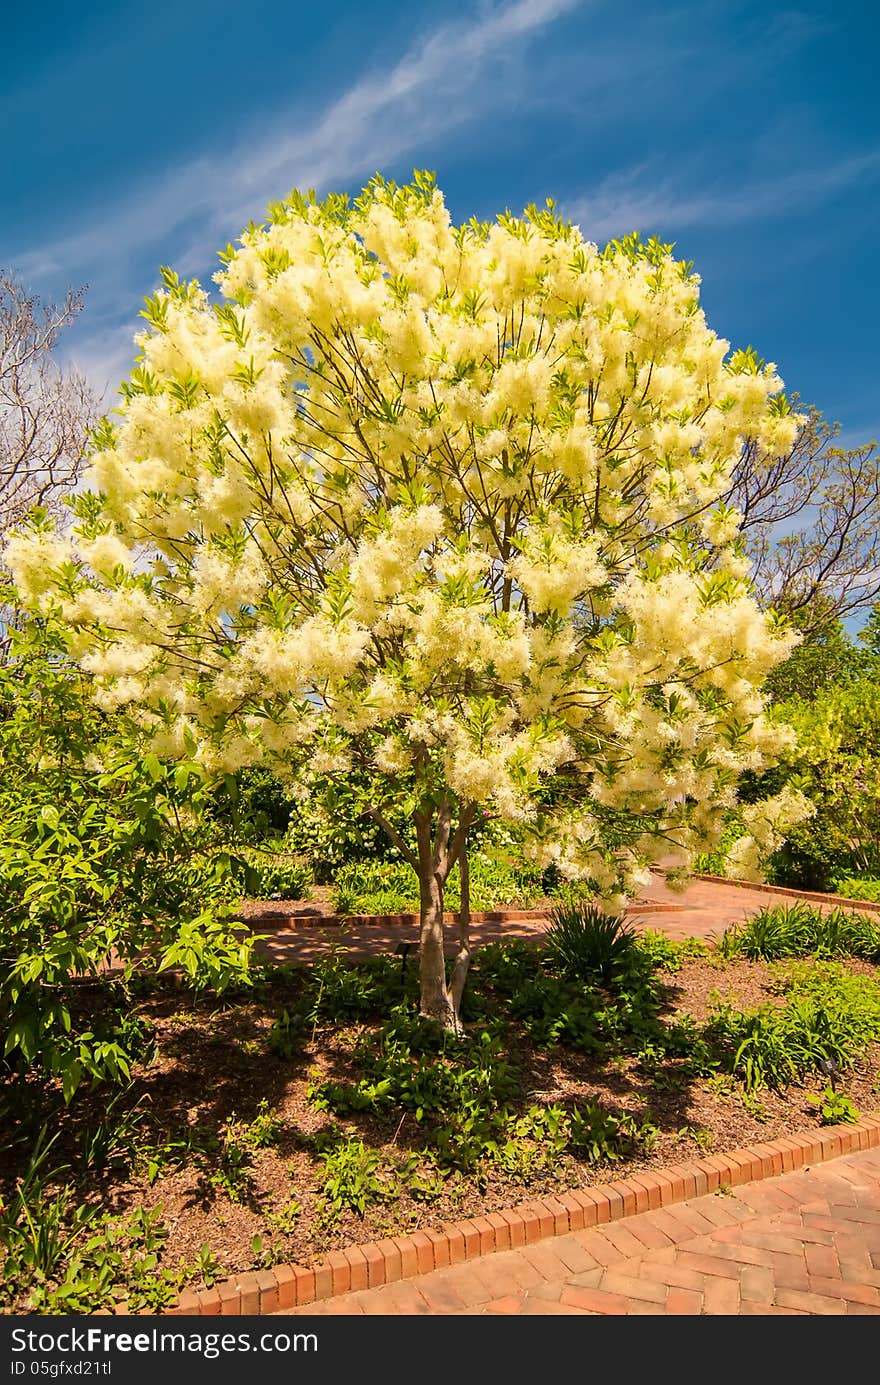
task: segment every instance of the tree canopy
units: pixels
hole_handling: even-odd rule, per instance
[[[356,201],[293,194],[221,255],[220,302],[169,271],[145,308],[140,361],[99,433],[70,534],[39,517],[6,548],[23,602],[64,618],[70,651],[93,676],[103,708],[135,708],[158,757],[194,759],[214,774],[271,761],[306,791],[313,777],[351,776],[364,786],[364,808],[387,828],[420,876],[422,1010],[446,1022],[455,1017],[469,954],[465,927],[452,984],[443,971],[443,884],[456,860],[466,869],[468,830],[479,813],[517,822],[534,859],[595,880],[604,896],[634,888],[659,852],[687,866],[694,851],[715,839],[740,773],[773,763],[791,735],[764,707],[761,684],[797,639],[754,599],[738,513],[726,502],[745,446],[762,466],[790,451],[803,420],[790,409],[776,367],[716,336],[699,306],[699,278],[662,243],[627,237],[600,250],[548,207],[455,227],[430,175],[402,188],[377,177]],[[740,868],[751,871],[799,802],[788,790],[771,803],[750,807],[755,836],[739,849]],[[391,803],[413,823],[405,836],[388,820]]]

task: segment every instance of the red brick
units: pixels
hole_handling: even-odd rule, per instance
[[[597,1224],[602,1224],[619,1219],[626,1214],[626,1210],[623,1195],[616,1184],[610,1184],[594,1189],[587,1189],[597,1197]]]
[[[237,1278],[236,1283],[241,1299],[241,1306],[236,1309],[236,1313],[244,1313],[248,1318],[259,1311],[259,1281],[255,1274],[241,1274]]]
[[[613,1220],[633,1214],[639,1210],[637,1204],[637,1189],[626,1180],[617,1180],[606,1188],[606,1192],[613,1192],[621,1199],[622,1209]]]
[[[657,1210],[661,1204],[660,1187],[652,1173],[640,1173],[633,1176],[628,1180],[638,1188],[643,1189],[647,1199],[647,1207],[640,1210]]]
[[[523,1206],[520,1210],[525,1239],[525,1243],[530,1245],[542,1238],[540,1217],[533,1205]]]
[[[523,1246],[526,1242],[523,1220],[520,1214],[512,1209],[501,1211],[500,1215],[507,1222],[509,1229],[510,1245],[515,1248]]]
[[[734,1151],[727,1156],[729,1171],[729,1182],[731,1186],[737,1186],[743,1183],[751,1181],[754,1176],[752,1156],[742,1151]]]
[[[449,1223],[443,1225],[442,1229],[447,1239],[449,1247],[449,1265],[454,1265],[465,1262],[466,1254],[465,1239],[460,1227],[455,1224]]]
[[[657,1225],[652,1214],[648,1216],[632,1218],[627,1221],[626,1225],[631,1234],[646,1248],[650,1250],[661,1250],[673,1244],[672,1238]]]
[[[350,1292],[359,1291],[367,1288],[369,1283],[368,1264],[365,1254],[359,1246],[347,1247],[344,1253],[349,1265],[349,1276]]]
[[[519,1314],[522,1309],[522,1300],[518,1297],[510,1295],[485,1304],[482,1311],[487,1314],[500,1315],[512,1315]]]
[[[609,1315],[627,1315],[627,1303],[624,1297],[617,1294],[604,1292],[600,1289],[575,1286],[565,1286],[559,1299],[561,1303],[592,1312]]]
[[[703,1292],[704,1302],[704,1314],[709,1315],[737,1315],[740,1307],[740,1293],[738,1280],[709,1275],[705,1280]]]
[[[322,1300],[330,1297],[333,1291],[333,1272],[332,1265],[325,1260],[314,1266],[312,1272],[314,1289],[313,1294],[313,1300]]]
[[[643,1244],[628,1230],[628,1218],[618,1223],[610,1224],[604,1230],[604,1236],[625,1258],[636,1258],[643,1254],[645,1249]]]
[[[807,1271],[811,1279],[815,1276],[829,1278],[840,1279],[840,1266],[837,1254],[832,1247],[813,1243],[805,1243],[804,1249]]]
[[[835,1277],[825,1278],[820,1276],[810,1277],[810,1292],[822,1294],[831,1297],[839,1297],[846,1301],[857,1302],[880,1310],[880,1289],[870,1285],[844,1282]]]
[[[763,1143],[759,1143],[752,1147],[752,1151],[754,1155],[760,1162],[760,1177],[764,1178],[772,1176],[774,1171],[773,1166],[774,1149],[771,1144]]]
[[[559,1199],[551,1196],[542,1199],[543,1203],[549,1208],[554,1218],[553,1234],[564,1235],[570,1230],[567,1210]]]
[[[465,1256],[468,1261],[481,1255],[481,1237],[479,1229],[473,1220],[465,1220],[456,1224],[462,1233],[465,1245]]]
[[[433,1248],[434,1265],[436,1269],[447,1268],[450,1264],[450,1250],[448,1238],[444,1232],[433,1229],[427,1229],[424,1233],[432,1244]]]
[[[495,1249],[495,1228],[487,1217],[478,1217],[473,1219],[473,1224],[479,1234],[480,1254],[484,1255],[493,1253]]]
[[[403,1271],[401,1250],[392,1238],[386,1238],[375,1243],[376,1248],[381,1254],[385,1263],[384,1274],[384,1283],[389,1284],[399,1281],[403,1276]]]
[[[410,1238],[416,1253],[418,1273],[427,1273],[435,1269],[434,1250],[434,1244],[424,1232],[415,1232]]]
[[[605,1271],[601,1283],[602,1290],[621,1294],[628,1298],[661,1304],[665,1302],[668,1290],[667,1285],[647,1275],[633,1276],[613,1269]]]
[[[552,1237],[555,1233],[555,1215],[547,1205],[542,1201],[535,1200],[532,1205],[539,1220],[540,1232],[540,1238]]]
[[[702,1294],[704,1276],[694,1271],[674,1263],[650,1264],[643,1261],[639,1268],[639,1278],[644,1273],[646,1277],[655,1278],[660,1282],[666,1283],[671,1288],[684,1289]]]
[[[221,1315],[239,1315],[242,1311],[242,1297],[237,1285],[231,1281],[227,1281],[216,1286],[219,1297]],[[256,1307],[258,1308],[258,1294]]]
[[[811,1314],[828,1315],[842,1315],[847,1311],[843,1299],[826,1297],[816,1294],[785,1288],[779,1288],[776,1294],[776,1304],[782,1307],[787,1307],[803,1309]]]
[[[326,1257],[326,1264],[331,1268],[331,1292],[333,1296],[344,1294],[351,1289],[351,1266],[343,1250],[335,1250],[328,1253]]]
[[[401,1279],[407,1279],[419,1274],[419,1267],[417,1250],[410,1236],[399,1236],[391,1238],[401,1257]]]
[[[681,1289],[669,1289],[666,1300],[666,1312],[670,1315],[701,1315],[703,1300],[702,1293],[693,1290]]]
[[[312,1295],[303,1300],[297,1300],[297,1273],[304,1273],[290,1265],[279,1265],[274,1268],[273,1272],[276,1282],[278,1293],[278,1306],[280,1311],[295,1307],[298,1301],[310,1302],[313,1295],[313,1276],[311,1277],[312,1289]]]
[[[740,1268],[737,1263],[719,1256],[713,1256],[692,1251],[678,1250],[675,1262],[685,1268],[697,1271],[706,1276],[739,1279]]]
[[[176,1307],[178,1315],[200,1315],[201,1311],[200,1301],[197,1292],[190,1290],[185,1290],[180,1293]]]
[[[256,1276],[259,1292],[259,1314],[267,1314],[276,1312],[280,1306],[279,1301],[278,1285],[273,1271],[259,1271]]]
[[[199,1302],[199,1311],[200,1315],[218,1315],[221,1310],[221,1304],[218,1288],[215,1288],[196,1291]]]
[[[585,1212],[583,1203],[576,1194],[567,1193],[559,1196],[559,1201],[565,1210],[568,1220],[569,1231],[579,1231],[584,1229],[585,1223]]]
[[[677,1202],[686,1200],[692,1193],[692,1188],[685,1174],[676,1167],[668,1171],[671,1185],[670,1202]]]
[[[492,1212],[487,1215],[486,1219],[494,1229],[495,1237],[495,1249],[499,1251],[509,1249],[511,1245],[511,1231],[509,1222],[498,1212]]]
[[[714,1193],[721,1186],[729,1181],[729,1167],[726,1161],[716,1156],[705,1156],[698,1161],[700,1167],[706,1175],[708,1193]]]
[[[675,1187],[673,1179],[666,1170],[655,1172],[653,1176],[659,1191],[659,1206],[663,1207],[676,1200],[674,1191]]]
[[[804,1145],[802,1141],[796,1138],[784,1138],[778,1142],[781,1148],[785,1167],[795,1171],[803,1167],[805,1160]]]
[[[377,1243],[367,1243],[361,1247],[366,1262],[368,1287],[374,1287],[382,1285],[387,1282],[385,1275],[385,1256]]]
[[[689,1180],[693,1182],[694,1190],[688,1198],[705,1196],[709,1191],[707,1176],[705,1171],[698,1162],[692,1162],[682,1166],[682,1170],[686,1173]]]

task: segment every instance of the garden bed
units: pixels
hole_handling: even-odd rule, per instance
[[[131,1011],[150,1026],[156,1050],[117,1096],[81,1092],[67,1109],[53,1092],[9,1081],[3,1098],[19,1122],[16,1139],[2,1153],[2,1193],[8,1208],[37,1136],[37,1112],[60,1134],[35,1175],[28,1196],[37,1215],[70,1227],[75,1207],[93,1208],[92,1239],[117,1245],[113,1263],[79,1231],[49,1274],[6,1273],[6,1311],[88,1312],[126,1298],[133,1309],[169,1307],[179,1291],[274,1263],[312,1263],[336,1248],[480,1215],[521,1201],[800,1131],[824,1119],[811,1096],[824,1096],[826,1121],[876,1107],[880,1058],[880,972],[869,958],[760,960],[733,946],[714,948],[649,935],[638,943],[623,972],[577,979],[530,942],[488,946],[477,956],[469,985],[466,1040],[443,1037],[416,1017],[415,976],[389,957],[353,964],[335,954],[311,967],[265,968],[251,992],[199,1002],[174,981],[138,983]],[[832,1055],[830,1089],[822,1055]]]

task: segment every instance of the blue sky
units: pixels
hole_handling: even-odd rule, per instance
[[[162,262],[207,280],[216,267],[215,252],[291,186],[357,191],[376,170],[403,181],[415,166],[435,169],[456,220],[553,198],[597,243],[634,228],[672,240],[703,277],[703,300],[711,326],[736,345],[753,344],[779,367],[787,385],[843,424],[845,440],[855,443],[880,432],[876,394],[879,287],[874,243],[880,208],[880,113],[874,68],[880,16],[861,0],[776,6],[745,0],[628,0],[513,0],[307,5],[284,0],[91,1],[86,7],[48,0],[4,14],[5,46],[0,58],[0,125],[7,130],[0,260],[46,298],[88,284],[85,310],[65,348],[109,395],[131,365],[139,301],[155,287]]]

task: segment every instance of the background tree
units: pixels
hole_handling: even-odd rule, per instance
[[[59,365],[53,353],[61,333],[81,310],[82,294],[68,294],[62,305],[41,305],[13,277],[0,272],[0,534],[5,534],[36,504],[58,510],[58,499],[72,487],[78,476],[88,434],[99,416],[96,398],[84,376],[75,369]]]
[[[741,770],[771,763],[789,737],[764,708],[760,684],[793,644],[751,596],[736,514],[724,503],[746,439],[761,467],[791,450],[798,425],[774,368],[720,340],[704,321],[695,277],[661,244],[631,236],[600,251],[548,208],[455,228],[429,174],[403,188],[375,179],[357,201],[294,194],[222,255],[221,304],[170,272],[143,312],[149,325],[117,419],[104,421],[70,535],[40,518],[6,550],[24,602],[65,620],[70,651],[95,678],[103,707],[137,709],[157,756],[192,758],[216,775],[274,758],[303,789],[337,775],[362,786],[364,805],[419,876],[421,1012],[455,1028],[470,955],[467,844],[478,812],[517,824],[536,863],[595,880],[607,899],[636,887],[661,851],[686,867],[696,848],[715,839]],[[751,870],[799,804],[790,793],[752,813],[756,836],[740,845],[740,869]],[[461,870],[461,938],[451,978],[445,973],[443,887],[456,862]]]
[[[814,407],[801,417],[793,447],[780,457],[769,457],[752,438],[745,441],[726,499],[742,516],[741,529],[753,568],[753,580],[764,605],[785,614],[805,636],[822,631],[844,617],[872,607],[880,593],[880,463],[875,442],[847,450],[836,445],[841,426],[827,423]]]

